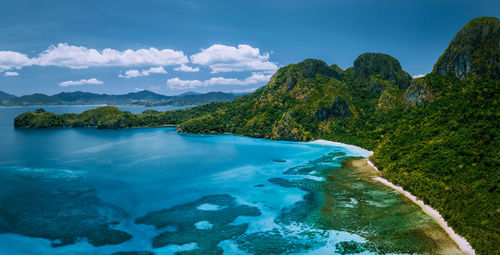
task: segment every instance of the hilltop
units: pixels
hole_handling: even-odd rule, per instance
[[[500,42],[500,23],[497,18],[489,17],[482,17],[474,19],[464,26],[456,35],[450,43],[449,47],[445,51],[434,66],[433,73],[444,75],[451,75],[463,79],[471,74],[483,77],[487,77],[493,79],[500,79],[500,52],[498,49]]]

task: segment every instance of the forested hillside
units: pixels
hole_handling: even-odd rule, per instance
[[[147,110],[139,114],[135,114],[129,111],[122,111],[115,106],[105,106],[85,111],[79,114],[74,113],[56,114],[46,111],[42,108],[38,109],[34,112],[28,111],[16,117],[14,121],[14,127],[44,128],[53,127],[96,127],[99,129],[112,129],[142,127],[153,127],[177,125],[185,121],[202,116],[207,113],[214,111],[221,107],[229,102],[218,102],[203,105],[194,108],[190,108],[173,111],[169,111],[161,112],[153,110]]]

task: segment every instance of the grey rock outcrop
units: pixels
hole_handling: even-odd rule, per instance
[[[411,83],[406,92],[403,100],[403,104],[407,106],[414,106],[422,104],[431,101],[433,98],[430,88],[426,82],[422,79],[414,79]]]
[[[482,17],[474,19],[464,26],[456,35],[450,43],[448,47],[434,66],[433,72],[442,75],[448,75],[455,76],[460,79],[464,79],[468,75],[472,74],[493,79],[500,79],[500,20],[496,18],[486,17]]]

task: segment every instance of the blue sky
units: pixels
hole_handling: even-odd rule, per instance
[[[345,68],[350,67],[357,56],[366,52],[382,52],[395,56],[412,76],[428,73],[457,31],[472,18],[483,16],[500,17],[500,1],[463,1],[459,0],[437,1],[384,0],[302,1],[259,1],[193,1],[189,0],[89,1],[0,0],[0,90],[17,95],[36,93],[54,94],[65,91],[86,91],[99,93],[120,94],[147,89],[158,93],[171,95],[192,91],[202,92],[215,91],[250,91],[265,84],[276,68],[308,58],[316,58]]]

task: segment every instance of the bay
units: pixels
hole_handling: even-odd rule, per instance
[[[93,128],[16,129],[11,125],[16,114],[38,107],[0,109],[0,250],[12,254],[109,254],[122,251],[148,251],[157,254],[173,254],[177,252],[191,254],[318,254],[346,253],[376,254],[382,251],[407,253],[436,248],[435,240],[422,233],[423,229],[439,231],[437,225],[417,207],[386,187],[361,180],[351,171],[342,168],[342,162],[349,158],[370,156],[371,152],[352,146],[263,140],[229,135],[198,135],[177,133],[175,128],[145,128],[114,130],[100,130]],[[45,109],[56,113],[84,111],[96,106],[52,106]],[[400,239],[382,235],[389,231],[404,234]],[[135,113],[143,111],[145,107],[124,107]],[[381,211],[393,210],[393,214],[380,215]],[[374,219],[378,220],[378,226],[369,226]],[[325,177],[336,180],[329,182]]]

